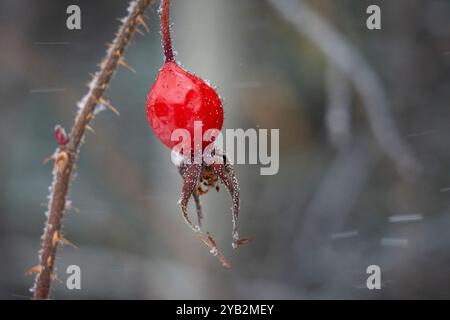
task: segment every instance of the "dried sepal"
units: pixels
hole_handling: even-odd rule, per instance
[[[240,207],[240,200],[239,187],[234,168],[227,160],[225,156],[219,155],[216,157],[223,157],[223,162],[217,162],[208,166],[205,162],[201,165],[188,163],[182,160],[179,166],[179,171],[183,179],[183,184],[180,202],[183,215],[186,222],[197,235],[202,242],[210,248],[210,252],[219,259],[224,267],[228,268],[232,267],[219,249],[216,242],[209,232],[205,234],[201,229],[201,223],[203,216],[200,199],[200,196],[206,194],[210,189],[214,188],[218,190],[219,181],[225,185],[231,196],[233,205],[232,208],[232,221],[233,225],[232,232],[232,245],[234,249],[241,245],[245,245],[251,241],[247,238],[240,239],[237,230],[237,223]],[[193,224],[188,215],[187,208],[191,196],[194,200],[197,212],[198,225]],[[206,187],[206,191],[201,187]]]
[[[202,222],[203,216],[201,203],[200,199],[200,195],[199,195],[197,190],[194,190],[193,194],[192,192],[192,197],[193,197],[196,209],[197,214],[198,224],[201,228],[202,225]]]
[[[218,176],[229,192],[232,199],[232,222],[233,226],[232,233],[232,244],[233,248],[237,248],[238,244],[239,237],[238,233],[237,224],[240,208],[240,201],[239,184],[235,172],[234,168],[227,160],[224,155],[224,163],[217,163],[212,165],[214,173]]]
[[[191,165],[182,165],[180,168],[180,172],[184,180],[180,202],[181,207],[183,215],[185,221],[191,228],[195,232],[199,232],[201,228],[197,225],[194,225],[191,221],[188,214],[187,209],[188,204],[190,198],[194,191],[200,176],[201,172],[202,166],[197,164],[193,164]]]

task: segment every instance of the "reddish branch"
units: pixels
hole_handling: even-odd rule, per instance
[[[55,165],[53,170],[54,174],[48,206],[48,217],[45,227],[39,256],[40,261],[38,266],[34,267],[29,271],[37,273],[34,288],[34,299],[48,299],[53,273],[56,253],[59,244],[63,239],[61,231],[67,196],[76,160],[85,132],[89,128],[89,124],[94,117],[95,108],[100,104],[109,105],[103,96],[119,63],[126,66],[122,58],[131,39],[139,24],[146,28],[143,16],[145,10],[154,0],[136,0],[131,2],[128,11],[128,15],[124,20],[113,42],[109,48],[106,56],[100,64],[100,70],[96,73],[89,86],[90,90],[79,104],[79,112],[72,127],[68,143],[60,144],[54,155]]]
[[[169,62],[174,61],[174,57],[171,38],[170,31],[170,0],[162,0],[160,9],[161,11],[161,21],[162,39],[164,51],[166,62]]]

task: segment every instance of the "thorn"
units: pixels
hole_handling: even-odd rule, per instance
[[[86,129],[92,132],[93,133],[95,133],[95,131],[90,125],[86,125]]]
[[[249,243],[253,241],[253,239],[251,238],[242,238],[238,240],[237,240],[236,244],[239,246],[240,245],[244,245]]]
[[[134,69],[127,63],[121,58],[118,60],[118,64],[121,65],[127,69],[134,73],[136,73],[136,70]]]
[[[109,109],[117,115],[119,116],[120,114],[117,109],[113,106],[112,105],[110,102],[101,97],[98,101],[98,103],[103,105]]]
[[[135,27],[135,31],[141,35],[144,36],[146,35],[137,27]]]
[[[60,238],[58,230],[57,230],[53,233],[52,240],[52,246],[55,247],[57,245],[61,238]]]
[[[24,273],[24,276],[27,276],[33,274],[38,274],[42,272],[43,268],[41,265],[36,265],[38,266],[35,266],[31,268]]]
[[[72,242],[63,237],[62,238],[61,236],[60,241],[62,245],[66,245],[70,246],[75,249],[79,249],[78,246],[77,246]]]
[[[89,113],[91,114],[88,114],[87,119],[89,121],[93,121],[95,119],[95,115],[93,113]]]
[[[58,172],[61,173],[63,172],[68,162],[69,158],[68,153],[65,151],[60,151],[56,156],[55,162],[55,166]]]
[[[43,165],[44,165],[51,161],[52,160],[54,160],[54,155],[52,155],[48,157],[43,160]]]
[[[137,18],[137,22],[141,24],[146,30],[148,32],[150,31],[146,23],[145,24],[145,20],[144,20],[142,15],[139,15]]]
[[[49,267],[50,268],[52,264],[52,260],[53,262],[52,257],[53,256],[49,256],[47,260],[47,267]]]
[[[59,240],[63,246],[69,246],[75,249],[78,249],[78,246],[73,243],[73,242],[68,240],[62,236],[61,237],[60,235]]]
[[[54,247],[59,243],[62,245],[67,245],[73,247],[74,249],[78,249],[78,247],[73,243],[65,238],[57,231],[55,231],[52,238],[52,246]]]

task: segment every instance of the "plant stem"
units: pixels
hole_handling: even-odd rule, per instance
[[[37,273],[33,289],[34,293],[34,299],[48,299],[53,273],[56,253],[58,245],[63,239],[61,231],[67,196],[77,156],[87,128],[94,115],[95,107],[104,100],[103,96],[118,65],[123,63],[122,58],[134,32],[139,24],[145,25],[143,18],[143,12],[154,0],[135,0],[130,3],[127,15],[105,57],[100,64],[100,69],[94,76],[89,85],[89,90],[85,97],[79,102],[79,111],[75,119],[67,146],[59,146],[54,155],[55,163],[50,197],[48,205],[48,218],[44,230],[39,258],[39,265],[33,269]]]
[[[162,39],[165,57],[165,61],[168,62],[174,61],[174,56],[173,52],[171,36],[170,31],[170,0],[161,0],[161,21]]]

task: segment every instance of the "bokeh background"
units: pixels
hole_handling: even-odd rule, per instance
[[[224,270],[184,223],[177,203],[182,182],[170,159],[170,152],[157,141],[145,118],[145,97],[163,61],[156,4],[147,13],[150,33],[136,34],[125,57],[136,73],[120,67],[106,95],[121,113],[119,117],[108,111],[97,116],[82,148],[70,194],[73,209],[66,212],[64,235],[79,247],[64,246],[58,251],[57,270],[59,280],[53,283],[52,299],[102,298],[113,299],[235,298],[240,299],[336,299],[450,298],[450,105],[450,0],[316,0],[172,0],[173,41],[182,65],[216,85],[224,100],[225,128],[280,128],[280,172],[274,176],[261,176],[257,165],[238,165],[242,202],[240,225],[241,235],[254,237],[254,242],[234,252],[231,248],[230,197],[223,191],[204,196],[205,229],[211,232],[234,267]],[[56,124],[71,128],[77,103],[86,92],[86,84],[104,54],[127,7],[127,1],[0,0],[0,178],[0,299],[29,299],[34,277],[23,274],[37,262],[46,201],[51,178],[51,164],[41,164],[56,148],[52,130]],[[72,3],[82,7],[82,30],[69,32],[66,27],[66,7]],[[366,8],[375,3],[382,9],[382,31],[366,29]],[[82,274],[81,290],[66,290],[65,283],[67,265],[80,265]],[[366,289],[367,265],[380,265],[382,273],[382,290]]]

